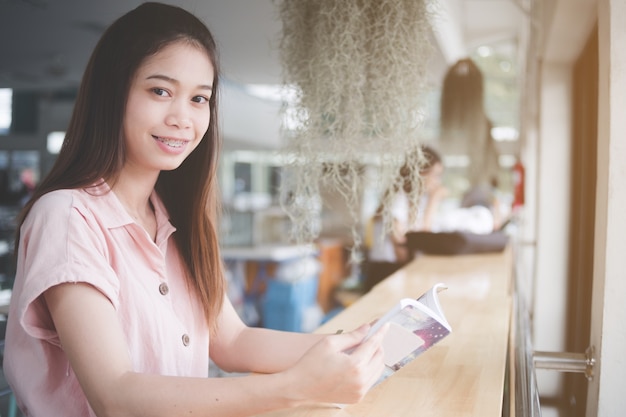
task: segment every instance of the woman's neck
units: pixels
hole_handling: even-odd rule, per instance
[[[154,189],[156,182],[156,177],[153,179],[142,179],[139,177],[131,178],[127,176],[121,175],[111,186],[113,191],[130,216],[135,220],[135,222],[142,226],[154,241],[156,233],[156,219],[153,206],[150,201],[150,197]]]

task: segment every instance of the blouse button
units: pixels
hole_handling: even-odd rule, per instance
[[[190,342],[190,338],[188,334],[183,334],[182,339],[183,344],[184,346],[188,346]]]
[[[165,283],[161,283],[159,286],[159,292],[163,295],[167,295],[169,291],[169,288],[167,284]]]

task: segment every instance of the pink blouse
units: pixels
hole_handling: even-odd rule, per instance
[[[155,192],[151,197],[157,220],[156,242],[130,217],[108,185],[102,184],[92,188],[54,191],[43,196],[33,207],[22,227],[16,276],[9,313],[4,362],[4,370],[21,408],[28,417],[49,415],[69,417],[95,416],[63,351],[42,295],[49,288],[60,283],[81,282],[91,284],[110,300],[116,310],[125,335],[135,372],[169,375],[207,377],[209,366],[209,333],[200,304],[187,290],[181,258],[171,236],[176,230],[168,220],[167,212]]]

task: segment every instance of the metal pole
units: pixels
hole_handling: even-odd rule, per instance
[[[593,348],[589,346],[585,353],[555,352],[535,351],[533,354],[533,361],[536,369],[545,369],[554,370],[562,372],[573,372],[584,373],[589,381],[593,376],[593,367],[595,363],[594,352]]]

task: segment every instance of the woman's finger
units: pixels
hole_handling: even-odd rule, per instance
[[[382,342],[385,335],[388,329],[389,324],[385,324],[373,334],[369,337],[363,340],[351,350],[348,353],[354,356],[355,354],[362,361],[369,362],[372,358],[378,351],[382,351]]]

